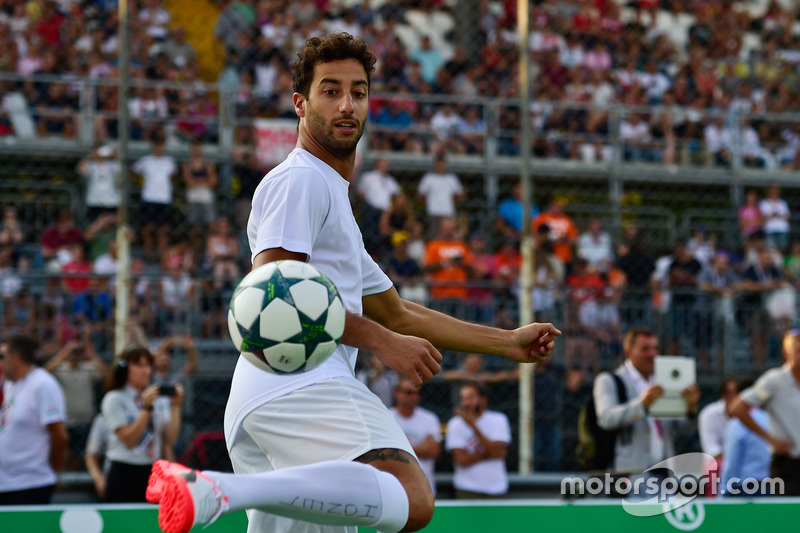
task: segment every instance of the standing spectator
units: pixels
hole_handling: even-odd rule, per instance
[[[770,476],[780,478],[784,481],[784,496],[800,496],[800,424],[797,417],[800,409],[800,336],[797,330],[790,330],[783,338],[782,347],[785,364],[780,367],[768,370],[757,380],[753,386],[743,391],[737,398],[732,401],[731,414],[740,420],[746,428],[758,435],[770,445],[772,453]],[[763,407],[769,415],[769,430],[762,427],[750,414],[750,407]]]
[[[63,469],[68,442],[68,435],[65,426],[66,410],[64,393],[56,380],[45,370],[35,365],[36,342],[29,337],[14,335],[0,343],[0,354],[4,378],[0,433],[0,505],[49,504],[57,481],[56,473]]]
[[[692,341],[691,349],[696,348],[700,331],[698,330],[697,297],[698,278],[703,266],[689,252],[685,242],[679,240],[674,247],[674,258],[669,267],[668,274],[668,285],[671,295],[671,304],[670,309],[671,325],[670,336],[671,342],[670,353],[675,355],[683,353],[680,341],[688,338]]]
[[[549,238],[553,244],[553,252],[565,266],[571,262],[573,253],[573,246],[578,236],[578,231],[571,217],[565,213],[564,209],[567,203],[567,198],[557,197],[552,200],[546,210],[538,215],[532,222],[532,232],[535,234],[543,224],[549,228]]]
[[[447,163],[444,154],[438,154],[435,158],[434,171],[426,173],[422,178],[418,186],[417,193],[424,200],[429,234],[433,235],[439,229],[439,221],[444,217],[455,218],[457,206],[465,198],[465,192],[459,178],[453,173],[447,171]]]
[[[508,492],[508,475],[505,461],[511,439],[509,419],[504,413],[487,410],[489,398],[486,389],[476,382],[462,384],[459,392],[460,404],[455,411],[456,415],[447,423],[445,448],[452,454],[454,466],[453,484],[456,492],[456,498],[466,499],[503,497]]]
[[[764,219],[763,228],[767,241],[782,252],[786,251],[789,245],[790,219],[790,211],[786,202],[780,198],[780,187],[777,185],[771,185],[767,190],[766,197],[759,202],[759,209]]]
[[[0,224],[0,247],[6,247],[13,251],[25,240],[25,234],[18,216],[18,211],[16,206],[12,205],[8,205],[3,208],[3,218]]]
[[[739,393],[737,379],[727,378],[721,382],[719,389],[720,397],[700,410],[698,417],[698,430],[702,452],[714,457],[721,464],[724,458],[723,452],[726,429],[731,416],[729,412],[732,402]]]
[[[701,352],[709,347],[716,348],[717,355],[716,359],[718,372],[724,372],[724,337],[726,326],[734,320],[733,304],[734,293],[738,289],[739,275],[730,265],[730,259],[727,253],[721,251],[716,254],[708,267],[704,268],[698,278],[698,286],[701,292],[698,301],[698,327],[700,331],[699,345]]]
[[[146,348],[133,348],[126,351],[119,359],[114,366],[109,389],[102,401],[102,412],[110,431],[107,455],[111,462],[107,478],[106,502],[145,502],[145,492],[152,465],[162,454],[162,449],[175,443],[180,430],[183,388],[176,384],[176,394],[171,398],[169,411],[155,410],[155,402],[159,395],[159,385],[150,385],[153,363],[153,355]]]
[[[601,219],[593,218],[589,221],[587,231],[578,236],[577,247],[577,255],[586,259],[591,266],[595,269],[602,272],[606,272],[612,266],[614,259],[614,253],[611,238],[609,234],[603,230]]]
[[[621,270],[625,277],[625,284],[620,302],[621,315],[624,327],[628,327],[640,325],[649,325],[651,321],[651,302],[652,298],[651,285],[651,277],[655,269],[655,263],[653,259],[648,253],[644,235],[637,232],[631,240],[629,245],[625,246],[617,261],[616,266]]]
[[[759,207],[759,200],[756,191],[751,189],[746,192],[745,197],[745,203],[738,209],[738,220],[741,238],[742,243],[746,242],[749,236],[757,231],[762,229],[764,222],[764,218]]]
[[[121,167],[113,148],[107,145],[98,147],[79,163],[77,167],[78,173],[82,175],[86,181],[86,191],[85,202],[87,209],[87,219],[95,220],[102,214],[110,212],[115,213],[120,200],[120,193],[117,183],[120,173]]]
[[[144,250],[148,258],[152,260],[156,257],[155,241],[158,240],[158,256],[166,250],[169,240],[169,228],[172,221],[173,186],[172,180],[177,170],[177,165],[174,159],[164,153],[164,142],[163,137],[159,136],[153,139],[151,153],[140,158],[134,164],[132,170],[143,178],[141,197],[140,219],[143,225],[142,232],[142,238]]]
[[[382,212],[378,226],[383,239],[391,240],[396,232],[405,232],[410,234],[416,225],[419,225],[415,219],[413,207],[409,201],[408,197],[403,192],[399,192],[392,197],[390,208]]]
[[[774,323],[767,307],[768,298],[771,294],[782,286],[785,280],[783,272],[775,263],[772,252],[768,247],[762,246],[758,251],[758,259],[746,269],[742,276],[742,289],[744,293],[740,303],[740,308],[745,319],[750,341],[750,349],[752,354],[754,370],[759,373],[763,371],[766,363],[767,351],[769,338],[774,329]]]
[[[391,210],[393,197],[402,192],[400,187],[395,178],[389,174],[389,163],[387,159],[381,158],[375,162],[374,169],[363,174],[357,182],[356,191],[363,200],[362,209],[361,225],[365,240],[365,246],[368,252],[372,253],[377,252],[383,243],[379,229],[382,213]]]
[[[694,383],[681,392],[687,407],[688,418],[683,420],[663,420],[648,416],[648,408],[665,393],[662,386],[653,380],[654,361],[658,354],[658,338],[651,329],[638,327],[629,330],[624,337],[623,345],[626,361],[613,371],[624,383],[628,401],[620,405],[616,385],[610,373],[600,373],[594,381],[593,394],[597,412],[597,424],[606,431],[624,430],[618,435],[615,445],[615,456],[612,465],[613,470],[625,472],[643,472],[657,462],[675,455],[675,438],[679,429],[687,429],[693,424],[700,395],[699,387]]]
[[[265,174],[259,163],[257,155],[254,150],[240,150],[236,149],[233,153],[234,164],[233,169],[234,181],[237,185],[238,193],[236,196],[235,209],[235,221],[237,228],[242,228],[246,227],[251,202],[256,188]]]
[[[391,238],[392,253],[387,266],[387,273],[402,298],[422,304],[427,303],[427,290],[421,282],[420,275],[422,271],[418,262],[411,257],[408,250],[409,233],[405,231],[395,231]]]
[[[205,159],[202,153],[202,143],[198,140],[192,140],[190,159],[182,165],[182,175],[184,184],[186,188],[187,212],[187,221],[191,225],[194,237],[201,241],[199,237],[215,219],[215,206],[216,188],[218,184],[218,177],[216,165],[212,162]]]
[[[432,42],[429,36],[425,35],[421,39],[419,48],[414,51],[410,57],[410,61],[421,64],[422,70],[422,76],[425,81],[430,84],[434,84],[436,80],[439,68],[444,64],[444,59],[437,49],[433,47]]]
[[[239,260],[240,256],[240,247],[238,239],[234,236],[231,222],[225,217],[221,217],[211,225],[205,244],[205,260],[207,265],[212,271],[217,291],[226,285],[231,286],[238,279],[240,272]]]
[[[436,494],[436,486],[434,474],[435,463],[441,453],[442,444],[441,423],[436,414],[419,406],[420,388],[415,386],[408,378],[401,378],[394,390],[394,407],[390,410],[408,439],[419,461],[420,466],[431,484],[432,491]]]
[[[562,441],[561,429],[563,414],[563,396],[565,381],[565,367],[550,359],[542,364],[537,364],[534,368],[534,410],[535,414],[534,433],[534,470],[538,472],[554,472],[561,471]]]
[[[519,182],[515,182],[512,188],[512,194],[499,203],[496,224],[497,231],[507,238],[519,239],[522,228],[523,220],[523,205],[521,199],[522,191],[522,187]],[[530,221],[534,220],[539,213],[538,207],[533,203],[531,203]]]
[[[757,434],[747,428],[741,420],[735,418],[729,422],[725,429],[724,442],[724,455],[725,459],[720,478],[720,485],[723,491],[721,496],[738,496],[770,495],[761,491],[754,493],[749,491],[752,487],[748,486],[748,492],[742,492],[742,480],[756,480],[760,482],[770,475],[772,456],[767,442]],[[769,431],[769,417],[765,411],[758,407],[752,407],[748,410],[750,416],[755,423],[765,431]],[[732,494],[735,489],[739,494]]]
[[[106,454],[110,433],[108,426],[101,412],[94,417],[86,442],[85,456],[84,460],[87,472],[90,474],[98,500],[105,501],[107,481],[107,477],[111,462],[107,459]]]
[[[534,283],[532,294],[534,313],[536,317],[553,316],[557,300],[557,293],[563,284],[565,277],[565,263],[556,255],[554,242],[548,236],[553,234],[547,224],[542,224],[537,228],[535,237],[533,262],[535,266]]]
[[[496,276],[495,256],[487,250],[486,238],[481,232],[475,232],[470,236],[469,245],[473,258],[472,267],[469,272],[470,284],[468,291],[468,300],[471,311],[470,320],[474,322],[493,326],[495,305],[494,298],[494,292],[491,282]]]
[[[425,255],[424,268],[431,282],[430,293],[432,308],[455,317],[464,317],[466,310],[465,306],[468,294],[466,285],[473,260],[472,254],[467,244],[460,238],[457,224],[454,218],[442,218],[439,224],[439,233],[437,238],[428,242]]]
[[[69,437],[69,454],[67,458],[67,465],[70,470],[77,470],[92,421],[97,411],[95,400],[95,386],[107,379],[108,368],[95,351],[89,335],[84,335],[83,341],[74,340],[68,342],[45,364],[44,369],[50,372],[59,382],[65,394],[66,400],[66,425]]]

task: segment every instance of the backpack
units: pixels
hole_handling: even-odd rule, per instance
[[[612,466],[615,455],[615,448],[617,437],[622,432],[629,440],[631,429],[627,428],[608,431],[598,426],[596,406],[593,393],[580,410],[578,420],[578,440],[577,453],[579,465],[588,470],[605,470]],[[620,404],[627,402],[627,394],[625,385],[618,375],[611,373],[617,389],[618,400]]]

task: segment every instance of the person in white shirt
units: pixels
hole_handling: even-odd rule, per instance
[[[698,415],[698,430],[702,452],[710,455],[721,462],[724,445],[725,428],[731,417],[728,411],[730,403],[738,395],[737,382],[734,378],[726,378],[720,385],[720,398],[702,408]]]
[[[225,512],[248,509],[249,533],[282,531],[329,532],[356,532],[358,525],[388,532],[420,530],[430,522],[435,504],[431,488],[408,441],[389,410],[353,374],[359,348],[375,353],[390,368],[420,385],[440,371],[441,354],[437,348],[462,352],[497,353],[517,362],[539,361],[548,356],[559,331],[550,324],[531,324],[509,331],[463,322],[401,299],[388,277],[367,254],[347,194],[353,174],[356,146],[365,128],[368,113],[370,78],[376,59],[363,40],[341,33],[309,38],[293,66],[295,111],[299,118],[297,148],[262,180],[256,191],[247,229],[254,269],[284,258],[308,262],[327,274],[337,288],[347,311],[342,343],[331,357],[310,372],[282,377],[258,369],[249,361],[253,354],[242,354],[234,372],[224,423],[227,447],[236,473],[188,470],[173,463],[155,463],[151,477],[151,502],[160,501],[159,524],[166,533],[186,533],[193,525],[212,521]]]
[[[432,492],[436,495],[435,474],[435,463],[441,454],[442,442],[441,424],[437,415],[431,411],[419,406],[421,391],[420,387],[415,387],[412,381],[407,378],[402,378],[393,390],[395,404],[391,411],[407,438],[419,460],[420,466],[431,484]]]
[[[577,243],[577,255],[587,260],[593,267],[602,272],[606,272],[613,263],[614,259],[614,252],[611,238],[607,232],[603,231],[602,222],[600,219],[594,218],[589,221],[587,231],[579,236]]]
[[[56,473],[62,470],[66,456],[68,437],[66,426],[66,405],[64,393],[57,381],[51,374],[36,365],[35,352],[38,344],[29,337],[14,335],[0,343],[0,359],[5,380],[3,387],[3,402],[0,411],[0,505],[49,504],[57,481]]]
[[[417,189],[418,196],[424,200],[428,228],[431,238],[438,230],[441,218],[456,218],[457,205],[465,199],[465,192],[459,178],[453,173],[447,171],[447,163],[444,154],[438,154],[435,159],[434,170],[423,175]]]
[[[385,158],[381,158],[376,161],[374,169],[363,174],[357,182],[356,188],[357,194],[363,198],[361,222],[361,226],[365,232],[365,247],[371,252],[377,249],[381,242],[381,236],[378,230],[382,213],[391,209],[394,195],[402,192],[397,180],[389,173],[389,162]]]
[[[788,205],[784,200],[780,198],[780,187],[777,185],[771,185],[767,191],[766,197],[759,202],[759,209],[764,219],[763,230],[768,242],[783,252],[787,250],[789,245],[790,225],[789,226],[790,212]]]
[[[169,240],[169,226],[172,220],[173,178],[178,169],[176,161],[170,156],[164,154],[164,140],[157,136],[152,143],[152,153],[144,156],[134,163],[132,170],[144,179],[141,194],[141,202],[140,219],[143,225],[142,232],[142,243],[146,255],[152,259],[155,255],[155,243],[157,239],[159,256],[167,248]]]
[[[452,454],[454,465],[454,473],[453,484],[456,491],[456,497],[465,499],[501,497],[508,492],[508,475],[505,461],[511,439],[510,424],[507,416],[503,413],[488,410],[488,394],[485,388],[477,382],[469,382],[462,385],[459,392],[460,404],[455,416],[447,423],[445,447]]]
[[[86,180],[86,191],[85,202],[87,209],[87,219],[95,220],[102,214],[108,212],[115,213],[120,200],[120,194],[117,182],[120,172],[121,166],[112,147],[108,146],[101,146],[92,152],[78,164],[77,170]]]

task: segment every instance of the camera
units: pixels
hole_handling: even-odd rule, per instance
[[[172,397],[176,395],[176,389],[174,385],[160,385],[158,391],[160,396],[165,396]]]

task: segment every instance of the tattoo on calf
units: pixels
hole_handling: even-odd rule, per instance
[[[390,448],[385,448],[381,449],[375,449],[370,451],[355,459],[355,461],[367,464],[376,461],[396,461],[408,464],[410,464],[412,457],[406,452],[402,450]]]

